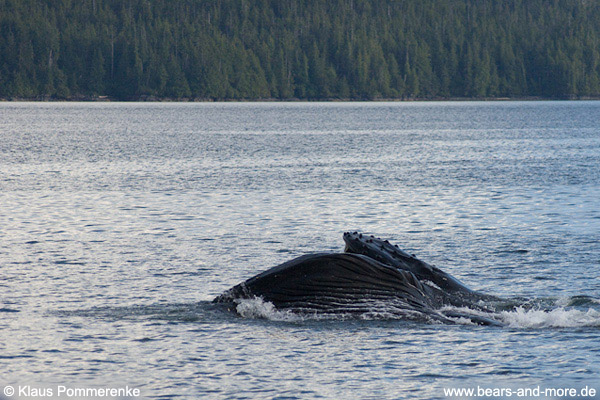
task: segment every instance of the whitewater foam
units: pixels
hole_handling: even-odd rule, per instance
[[[380,302],[369,302],[362,304],[362,308],[369,310],[360,313],[352,312],[351,307],[345,312],[318,312],[306,310],[305,311],[299,310],[294,311],[288,310],[279,310],[270,302],[266,301],[260,297],[256,297],[249,299],[235,299],[236,311],[241,317],[248,318],[266,319],[274,321],[296,322],[329,320],[340,321],[352,319],[369,320],[412,320],[416,321],[436,323],[435,319],[416,311],[396,307],[392,304],[386,304],[386,307],[382,306]]]
[[[305,319],[304,315],[297,314],[287,311],[277,310],[271,302],[265,301],[259,297],[255,297],[250,299],[236,299],[236,310],[239,315],[245,318],[251,318],[266,319],[276,321],[298,322]]]
[[[543,310],[535,309],[527,310],[521,307],[517,307],[514,311],[503,311],[499,313],[501,321],[510,327],[519,328],[557,328],[580,327],[600,327],[600,312],[594,309],[590,308],[586,311],[561,307],[550,310]]]
[[[600,311],[592,308],[585,310],[560,307],[553,309],[528,309],[520,306],[510,311],[502,311],[493,313],[461,307],[445,307],[439,310],[443,315],[445,311],[457,311],[465,314],[465,317],[447,317],[459,325],[476,325],[467,315],[473,315],[496,320],[511,328],[532,329],[555,328],[600,327]],[[245,318],[253,318],[266,319],[274,321],[299,322],[307,320],[344,320],[353,317],[345,314],[309,313],[295,313],[288,310],[278,310],[272,303],[265,301],[261,298],[257,297],[250,299],[236,299],[236,310],[239,315]],[[352,316],[363,320],[383,320],[406,319],[407,315],[399,316],[398,314],[381,310],[369,312]]]

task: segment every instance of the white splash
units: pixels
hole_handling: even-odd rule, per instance
[[[265,318],[270,319],[269,317],[273,315],[276,311],[274,305],[269,302],[265,302],[262,298],[257,297],[250,299],[240,299],[236,301],[237,303],[236,309],[237,313],[243,317],[248,318]]]
[[[258,296],[251,299],[240,299],[236,300],[237,303],[236,310],[239,315],[245,318],[255,318],[266,319],[276,321],[299,321],[303,319],[301,316],[290,312],[277,310],[271,302],[267,302]]]
[[[593,327],[600,327],[600,311],[592,308],[585,310],[560,307],[551,310],[535,309],[527,309],[523,307],[518,307],[511,311],[504,311],[493,313],[461,307],[446,306],[439,310],[443,313],[449,310],[461,312],[466,316],[447,317],[457,324],[464,325],[478,325],[472,320],[467,315],[479,316],[498,321],[510,328],[531,329]],[[272,303],[265,301],[259,297],[249,299],[236,299],[236,310],[239,315],[245,318],[254,318],[288,322],[300,322],[310,320],[343,320],[351,318],[350,314],[304,313],[296,313],[288,310],[284,311],[276,309]],[[380,308],[376,308],[371,311],[353,316],[363,320],[380,320],[413,319],[423,315],[411,315],[405,311],[399,314],[397,310],[387,310]],[[430,323],[437,323],[433,319]]]
[[[556,328],[579,327],[600,327],[600,311],[591,308],[586,311],[571,309],[567,309],[562,307],[550,310],[541,310],[537,309],[527,310],[521,307],[519,307],[513,311],[504,311],[499,313],[501,321],[510,327],[519,328]]]

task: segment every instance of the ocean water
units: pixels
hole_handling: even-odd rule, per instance
[[[449,388],[511,389],[514,396],[490,395],[484,398],[514,398],[518,389],[575,388],[577,397],[533,395],[529,398],[588,398],[579,391],[600,386],[600,102],[445,102],[435,103],[0,103],[0,397],[25,399],[52,389],[52,398],[72,398],[57,388],[137,388],[141,399],[447,399]],[[496,313],[506,327],[417,323],[379,316],[331,319],[285,314],[258,300],[241,302],[235,311],[210,303],[217,294],[261,271],[308,252],[343,252],[342,232],[349,230],[378,235],[457,277],[469,287],[514,301],[514,307]]]

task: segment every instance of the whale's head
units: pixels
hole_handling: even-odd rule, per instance
[[[345,252],[365,255],[385,264],[396,266],[400,263],[405,263],[407,259],[414,259],[414,257],[401,250],[395,245],[390,244],[389,241],[378,238],[371,235],[367,235],[357,232],[345,232],[343,236],[346,245],[345,248]]]
[[[434,266],[428,264],[401,250],[395,245],[390,244],[387,240],[383,240],[372,236],[366,235],[356,232],[346,232],[343,236],[346,245],[345,252],[354,253],[364,255],[383,263],[404,270],[410,271],[420,279],[431,282],[439,288],[447,292],[458,293],[462,296],[467,295],[473,295],[472,291],[454,277]]]

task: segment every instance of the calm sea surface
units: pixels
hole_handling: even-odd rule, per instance
[[[600,102],[452,102],[444,103],[268,103],[217,104],[0,103],[0,398],[4,385],[12,385],[19,397],[19,387],[43,388],[71,387],[131,387],[140,389],[142,398],[445,399],[444,388],[511,388],[600,387]],[[342,232],[358,230],[383,237],[454,275],[473,289],[511,298],[523,306],[497,314],[507,328],[426,324],[377,318],[329,320],[285,315],[258,302],[243,304],[242,316],[209,303],[215,295],[263,270],[306,253],[343,251]]]

